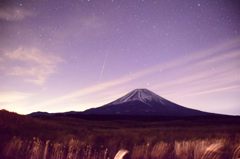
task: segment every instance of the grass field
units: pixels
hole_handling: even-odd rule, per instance
[[[126,158],[141,159],[207,159],[236,159],[240,158],[240,117],[193,118],[179,118],[151,120],[132,120],[128,119],[104,120],[99,120],[78,118],[64,117],[59,116],[55,117],[47,117],[35,118],[26,116],[22,116],[12,113],[0,111],[0,138],[1,158],[12,159],[64,159],[97,158],[102,159],[113,158],[121,150],[127,150]]]

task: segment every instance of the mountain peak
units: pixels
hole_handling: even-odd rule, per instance
[[[124,96],[111,103],[112,104],[116,104],[129,102],[134,101],[138,101],[142,102],[146,104],[150,102],[150,101],[153,102],[159,102],[163,104],[164,104],[164,99],[151,91],[145,88],[138,88],[140,89],[135,89]]]
[[[166,116],[195,116],[208,115],[209,113],[199,111],[181,106],[161,97],[153,92],[149,90],[144,88],[139,88],[141,89],[136,89],[130,92],[124,96],[112,102],[97,108],[92,108],[85,111],[82,113],[89,114],[105,114],[111,115],[115,114],[122,115],[145,115]]]
[[[145,88],[137,88],[139,89],[135,89],[132,91],[128,93],[131,94],[140,94],[151,95],[156,94],[151,91]]]
[[[151,91],[145,88],[137,88],[132,91],[141,91],[139,92],[143,91],[146,91],[151,92]]]

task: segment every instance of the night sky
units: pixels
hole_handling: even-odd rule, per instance
[[[240,115],[240,2],[232,0],[0,0],[0,108],[25,114],[35,111],[62,112],[71,110],[80,111],[108,103],[136,88],[147,88],[165,98],[184,106],[196,109],[218,113]]]

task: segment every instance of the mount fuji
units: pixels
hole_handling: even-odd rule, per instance
[[[201,116],[214,115],[214,114],[197,110],[181,106],[161,97],[158,95],[147,89],[136,89],[122,97],[112,102],[97,108],[92,108],[87,110],[83,112],[84,114],[95,115],[136,115],[157,116],[180,116],[178,117],[185,116]]]

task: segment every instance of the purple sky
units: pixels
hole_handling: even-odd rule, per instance
[[[169,1],[165,0],[37,0],[0,0],[0,108],[24,114],[36,111],[61,112],[74,110],[79,111],[105,104],[123,95],[136,88],[146,88],[151,90],[163,97],[184,106],[205,111],[228,114],[235,114],[240,115],[240,9],[240,3],[236,0],[173,0]]]

